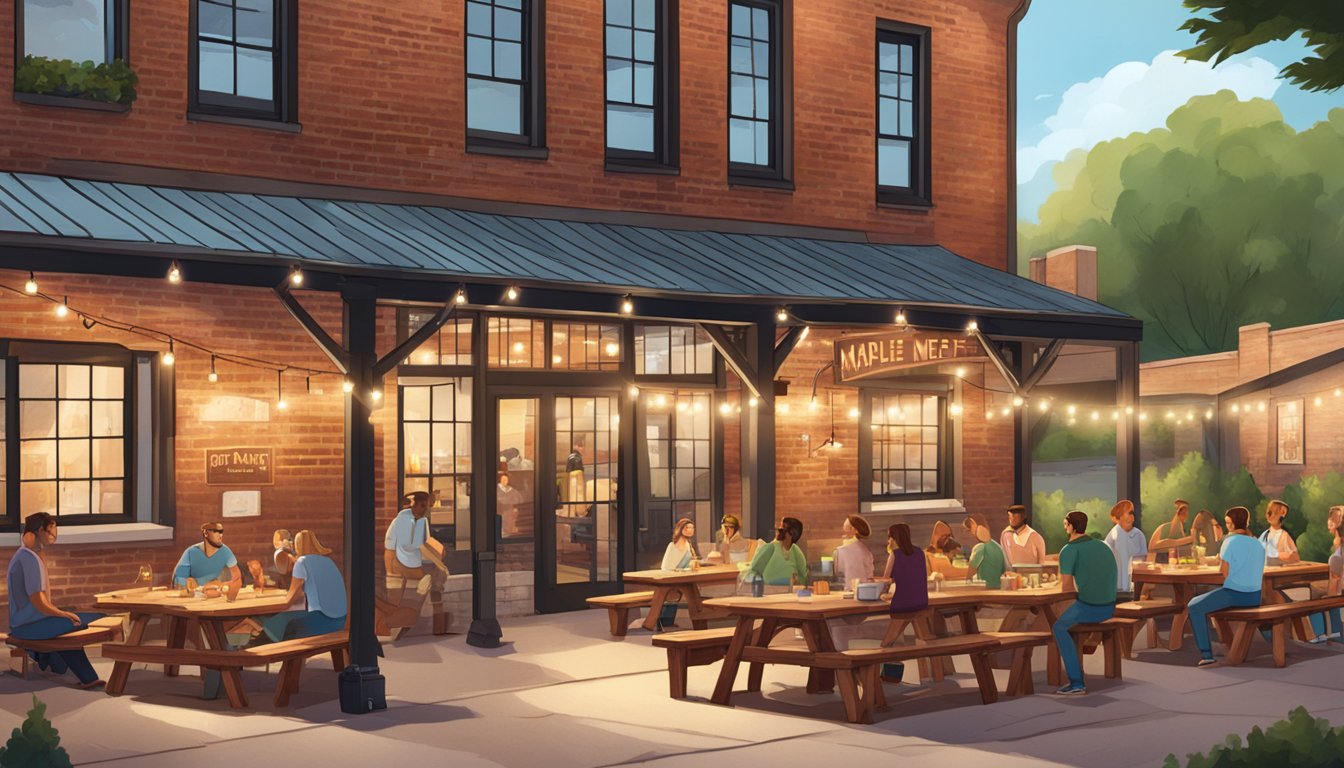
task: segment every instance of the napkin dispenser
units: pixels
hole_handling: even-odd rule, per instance
[[[862,582],[856,585],[855,594],[855,599],[862,601],[877,601],[881,599],[882,590],[883,584],[879,582]]]

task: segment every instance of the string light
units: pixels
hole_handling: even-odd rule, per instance
[[[753,395],[748,401],[749,407],[754,408],[758,407],[760,401]]]
[[[1314,398],[1314,405],[1318,408],[1322,406],[1323,402],[1321,397],[1318,396]]]
[[[1133,415],[1134,411],[1134,407],[1131,405],[1127,405],[1124,410],[1126,415]]]
[[[211,353],[210,362],[210,370],[207,378],[210,383],[216,383],[218,380],[218,376],[216,368],[216,356]]]
[[[1011,409],[1006,406],[1001,409],[1001,415],[1005,417],[1009,416],[1011,413]]]
[[[468,298],[465,286],[460,286],[454,296],[454,303],[460,306],[466,304]]]
[[[632,399],[636,399],[639,397],[640,391],[638,387],[634,385],[630,385],[628,389],[628,394]]]
[[[169,349],[163,354],[162,359],[163,365],[172,366],[175,362],[174,343],[172,338],[170,336],[169,343]]]
[[[966,327],[967,334],[975,334],[978,330],[978,322],[974,320],[970,320]]]
[[[1048,400],[1041,400],[1038,404],[1038,410],[1043,413],[1049,410],[1050,404]]]
[[[1240,411],[1240,405],[1234,402],[1231,407],[1231,412],[1234,414],[1238,414]]]
[[[1024,399],[1020,396],[1015,395],[1012,399],[1012,405],[1015,407],[1020,407],[1025,403]]]
[[[897,326],[903,327],[907,326],[907,319],[903,309],[898,310],[895,316],[895,322]]]
[[[181,282],[182,277],[180,268],[177,262],[173,261],[170,265],[166,276],[168,281],[173,284],[177,284]]]
[[[851,407],[848,412],[849,418],[857,418],[860,414],[858,407]]]
[[[732,407],[729,403],[725,402],[720,404],[719,409],[720,413],[726,415],[732,411]]]
[[[54,312],[57,318],[64,318],[69,315],[68,297],[65,297],[62,303],[56,305]]]
[[[1070,404],[1066,407],[1066,412],[1068,416],[1072,417],[1076,415],[1077,409],[1076,405]]]
[[[1095,422],[1100,420],[1100,414],[1098,410],[1093,410],[1090,415],[1090,419]]]
[[[506,292],[507,299],[510,301],[516,301],[519,295],[519,289],[514,286],[509,286]]]
[[[276,404],[277,410],[287,410],[287,402],[284,397],[282,385],[283,371],[277,369],[276,373],[277,377],[277,402]]]
[[[1204,420],[1211,420],[1214,416],[1214,411],[1211,407],[1205,411]]]
[[[963,412],[963,406],[959,403],[954,403],[949,406],[949,413],[950,417],[955,418],[960,417]]]
[[[380,402],[383,396],[382,390],[378,388],[374,388],[370,390],[369,397],[375,402]]]
[[[784,323],[788,321],[789,315],[787,308],[783,307],[777,308],[776,317],[777,323]]]
[[[86,330],[91,330],[96,324],[97,326],[97,321],[90,317],[81,315],[81,322]]]
[[[628,316],[632,314],[634,310],[634,306],[631,297],[628,295],[623,298],[620,307],[620,314]]]
[[[349,379],[347,378],[342,381],[342,389],[343,393],[347,394],[351,394],[354,389],[354,383]]]
[[[302,270],[297,266],[292,267],[288,278],[290,283],[294,287],[299,287],[303,285],[304,281],[304,276]]]
[[[604,348],[606,355],[613,357],[617,355],[619,351],[619,345],[615,342],[608,342]]]
[[[39,287],[35,277],[34,273],[30,271],[28,278],[24,285],[24,292],[30,295],[35,295],[38,293]]]
[[[959,367],[955,369],[954,375],[958,378],[964,378],[966,374],[966,369],[963,367]]]

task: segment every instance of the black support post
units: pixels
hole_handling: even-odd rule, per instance
[[[1032,434],[1031,425],[1032,413],[1029,407],[1015,407],[1014,415],[1014,503],[1026,505],[1030,510],[1032,502],[1033,485],[1032,481],[1031,440]],[[1006,361],[1013,376],[1017,382],[1023,381],[1031,370],[1035,345],[1027,342],[1013,342],[1006,345],[1011,353],[1011,361]]]
[[[775,324],[772,319],[756,323],[747,333],[748,353],[755,377],[752,383],[760,395],[757,407],[751,409],[748,403],[743,403],[743,469],[744,475],[743,500],[748,509],[755,535],[768,541],[774,539],[776,487],[776,447],[773,380],[775,351]]]
[[[1117,423],[1116,447],[1117,453],[1117,499],[1128,499],[1134,502],[1135,508],[1136,526],[1141,525],[1140,476],[1140,443],[1138,342],[1130,342],[1119,345],[1116,352],[1116,402],[1121,414]]]
[[[346,401],[345,425],[345,551],[350,588],[350,638],[351,666],[341,673],[339,684],[342,712],[358,714],[386,708],[385,681],[378,670],[377,657],[382,653],[374,631],[375,531],[375,442],[368,401],[376,359],[376,291],[372,287],[352,284],[342,288],[344,337],[350,364],[349,376],[355,388]]]
[[[493,453],[494,436],[484,431],[496,423],[493,398],[487,383],[487,356],[482,352],[488,348],[488,326],[483,317],[474,324],[474,349],[482,351],[475,355],[475,384],[472,403],[474,471],[471,511],[472,567],[472,621],[465,641],[474,647],[495,648],[501,645],[502,630],[497,617],[497,584],[496,507],[493,489],[496,482],[497,457]]]

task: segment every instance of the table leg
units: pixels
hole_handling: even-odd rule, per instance
[[[181,617],[173,616],[166,616],[167,622],[165,630],[167,647],[173,649],[184,649],[187,635],[187,621]],[[170,677],[178,676],[179,669],[177,665],[165,665],[164,672],[165,676]]]
[[[1059,619],[1054,604],[1048,603],[1032,611],[1038,615],[1035,623],[1045,631],[1052,633],[1047,658],[1047,682],[1052,686],[1059,686],[1063,684],[1063,677],[1062,658],[1053,637],[1053,625]]]
[[[663,606],[670,591],[670,587],[660,586],[656,586],[651,601],[648,615],[643,623],[644,630],[652,631],[656,631],[659,616]]]
[[[925,612],[914,617],[912,622],[917,643],[926,642],[937,637],[929,612]],[[946,673],[950,671],[941,658],[932,658],[924,657],[919,660],[919,665],[921,677],[927,672],[934,682],[943,680]]]
[[[1173,585],[1173,598],[1182,608],[1181,612],[1174,616],[1168,638],[1168,646],[1170,650],[1180,650],[1183,644],[1185,632],[1189,622],[1188,605],[1191,599],[1190,588],[1187,584],[1177,583]]]
[[[708,608],[704,606],[704,598],[700,591],[699,585],[695,583],[687,584],[684,592],[688,603],[688,610],[692,620],[693,628],[698,629],[708,629],[708,619],[722,618],[726,616],[723,612]]]
[[[113,670],[106,687],[106,692],[110,695],[118,695],[122,693],[128,678],[131,662],[125,661],[115,661]],[[131,627],[126,644],[136,646],[141,644],[149,621],[151,617],[147,614],[132,614]]]
[[[718,681],[711,699],[713,703],[726,705],[730,703],[733,687],[740,664],[742,653],[752,635],[754,622],[752,618],[743,616],[739,618],[734,635],[726,652]]]
[[[810,651],[814,653],[827,652],[834,652],[835,648],[827,625],[824,620],[802,622],[802,630]],[[833,670],[810,668],[807,689],[809,693],[821,693],[833,691],[835,687],[835,674]]]
[[[779,619],[768,618],[763,620],[761,625],[757,630],[752,642],[756,646],[767,647],[779,630]],[[752,692],[760,692],[763,673],[763,664],[759,662],[753,662],[749,664],[748,683],[747,691]]]

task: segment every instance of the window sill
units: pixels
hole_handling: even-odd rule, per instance
[[[608,160],[604,169],[606,173],[627,174],[644,174],[674,176],[680,176],[680,167],[653,163],[624,162]]]
[[[766,189],[791,193],[795,190],[794,182],[783,179],[759,178],[736,176],[730,175],[728,179],[728,187],[746,187]]]
[[[961,501],[953,498],[930,498],[917,500],[877,500],[860,502],[860,512],[865,515],[875,515],[883,517],[898,517],[902,515],[960,515],[964,517],[966,510]]]
[[[212,123],[298,134],[303,130],[299,122],[288,122],[204,113],[188,111],[186,115],[188,122]]]
[[[476,154],[537,160],[548,160],[548,147],[495,145],[491,144],[474,144],[469,141],[466,147],[466,152],[470,154]]]
[[[151,541],[173,541],[175,530],[171,527],[148,523],[126,523],[79,526],[73,525],[61,527],[58,543],[62,545],[71,544],[110,544]],[[0,547],[18,547],[21,543],[21,533],[0,533]]]
[[[935,207],[933,203],[911,196],[889,195],[878,193],[877,204],[879,208],[899,210],[920,213],[930,213]]]
[[[129,113],[132,108],[132,104],[110,103],[69,96],[60,96],[48,94],[37,94],[14,91],[13,98],[17,102],[38,106],[47,106],[78,109],[123,114]]]

